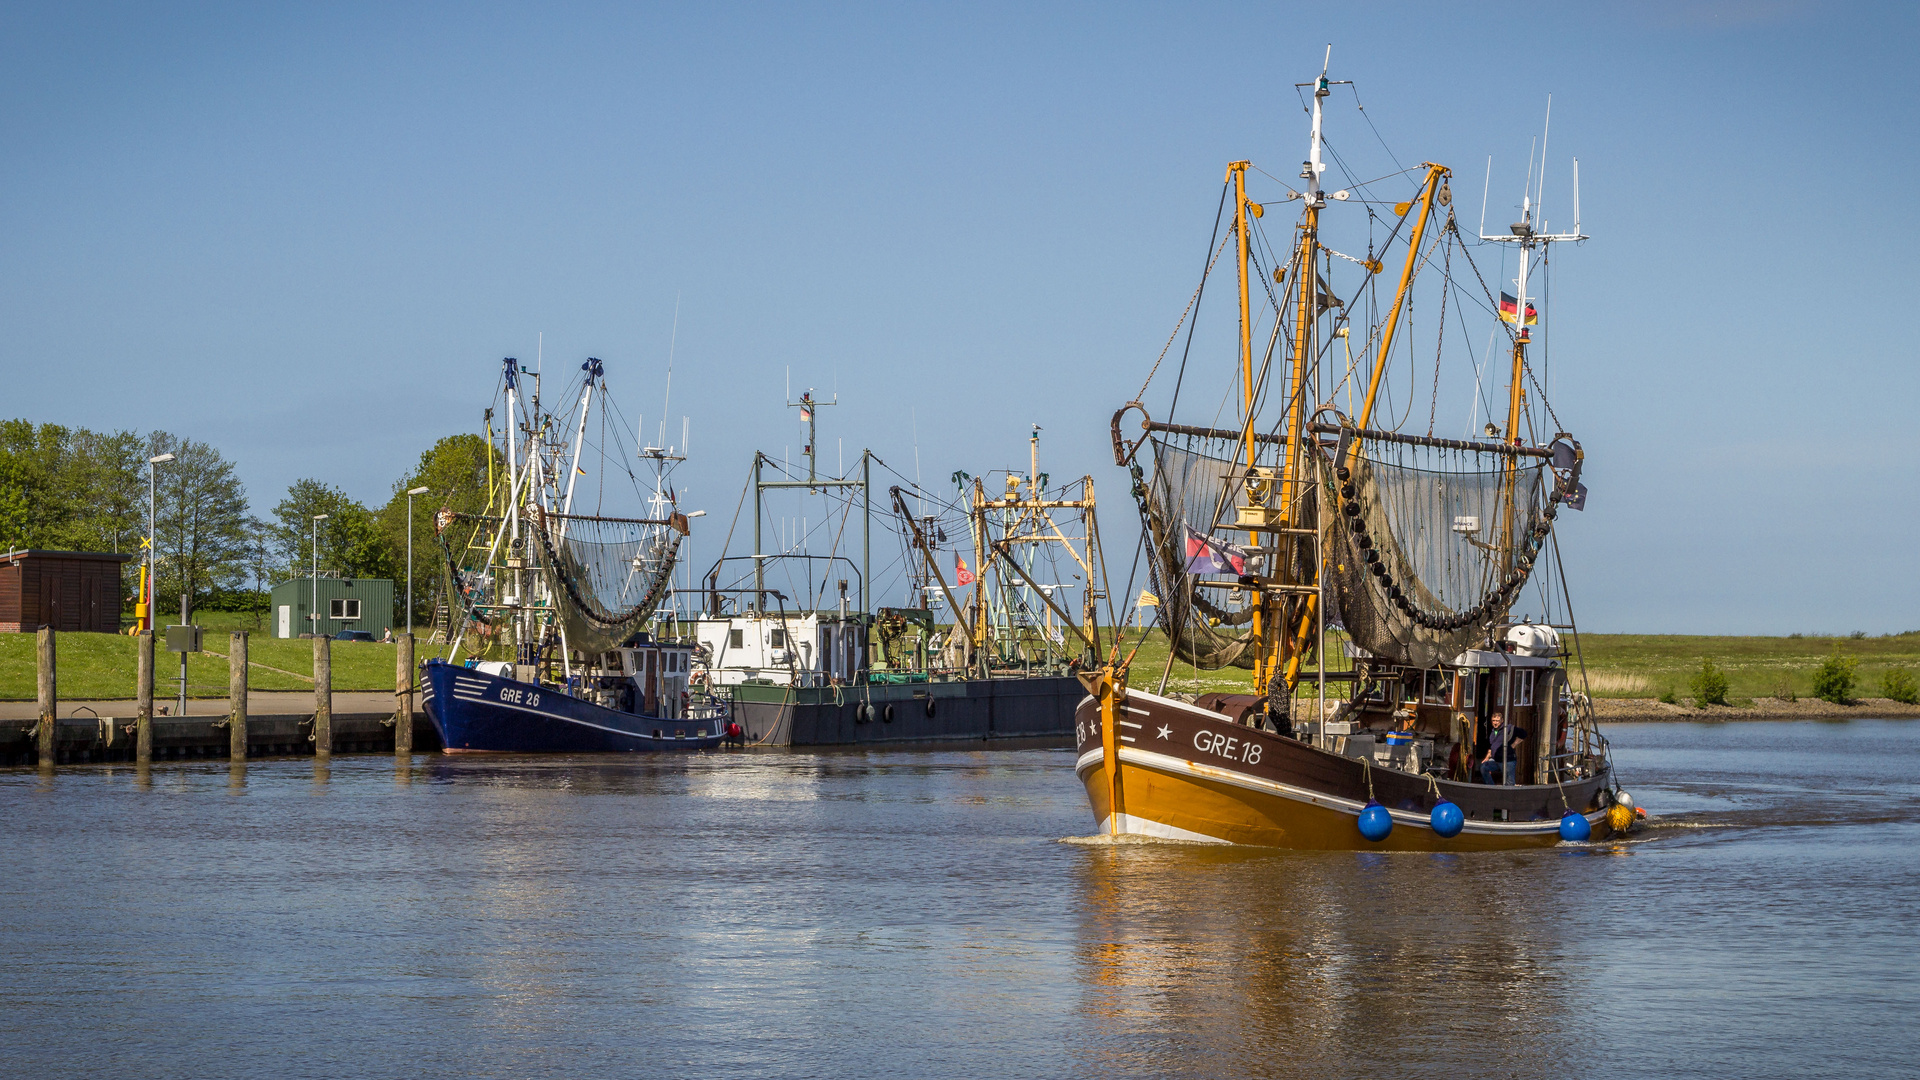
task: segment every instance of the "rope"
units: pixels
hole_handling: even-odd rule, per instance
[[[1209,261],[1200,284],[1184,309],[1168,341],[1157,358],[1135,399],[1142,400],[1151,381],[1172,344],[1178,337],[1181,328],[1200,299],[1206,282],[1218,260],[1234,233],[1230,232],[1221,241]]]

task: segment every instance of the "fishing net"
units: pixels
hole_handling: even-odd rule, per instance
[[[1487,628],[1502,619],[1528,577],[1570,481],[1557,478],[1546,460],[1483,446],[1445,446],[1368,440],[1342,460],[1337,447],[1315,443],[1307,467],[1313,482],[1291,517],[1296,528],[1313,529],[1323,507],[1328,624],[1342,625],[1357,648],[1389,663],[1424,667],[1453,658],[1484,639]],[[1205,583],[1233,581],[1237,574],[1189,570],[1193,535],[1239,544],[1231,525],[1243,497],[1245,467],[1238,447],[1216,436],[1154,434],[1149,440],[1154,466],[1149,480],[1135,464],[1135,494],[1150,541],[1150,570],[1160,623],[1180,659],[1202,668],[1254,667],[1253,602],[1235,603],[1233,594]],[[1267,533],[1262,548],[1246,551],[1248,574],[1305,583],[1316,580],[1314,537]],[[1294,627],[1307,612],[1305,597],[1294,593],[1268,606],[1284,629]],[[1279,448],[1263,442],[1258,466],[1276,467]]]
[[[1189,571],[1189,534],[1201,534],[1217,541],[1233,541],[1232,530],[1216,528],[1218,521],[1232,521],[1235,507],[1244,501],[1244,468],[1230,443],[1207,436],[1155,436],[1150,440],[1155,468],[1150,482],[1136,471],[1135,493],[1150,540],[1152,586],[1160,602],[1156,613],[1178,659],[1204,669],[1255,667],[1255,642],[1249,635],[1255,611],[1253,603],[1239,603],[1234,593],[1210,587],[1204,583],[1235,581],[1237,574]],[[1313,545],[1290,538],[1271,545],[1279,550],[1256,556],[1248,572],[1276,573],[1275,559],[1293,562],[1293,580],[1312,580]],[[1310,515],[1301,524],[1311,528]]]
[[[1562,491],[1546,461],[1488,450],[1371,442],[1341,461],[1336,450],[1323,447],[1314,455],[1319,491],[1328,508],[1325,559],[1331,620],[1338,619],[1356,646],[1391,663],[1424,667],[1451,659],[1484,639],[1488,627],[1501,620],[1526,581],[1549,530]]]
[[[670,586],[680,543],[687,530],[686,518],[677,514],[668,522],[545,514],[530,505],[529,521],[544,556],[540,570],[548,582],[568,649],[587,654],[607,651],[627,642],[648,623]]]

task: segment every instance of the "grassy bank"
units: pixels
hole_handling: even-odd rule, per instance
[[[1749,701],[1756,698],[1811,698],[1814,670],[1836,650],[1857,662],[1854,697],[1880,696],[1881,677],[1888,669],[1901,668],[1920,676],[1920,632],[1868,638],[1802,636],[1782,637],[1604,634],[1582,634],[1579,646],[1595,698],[1655,698],[1669,692],[1681,701],[1691,703],[1691,681],[1708,659],[1728,677],[1730,701]],[[1239,669],[1197,672],[1183,663],[1173,664],[1167,689],[1184,692],[1251,692],[1250,673]],[[1166,669],[1168,651],[1165,636],[1149,630],[1134,662],[1133,683],[1155,687]],[[1335,669],[1348,666],[1330,634],[1329,652]],[[1142,639],[1139,632],[1128,632],[1127,647]]]
[[[124,635],[64,633],[57,637],[57,690],[63,700],[132,699],[137,673],[136,640]],[[249,637],[249,689],[271,691],[311,690],[312,641],[270,638],[256,632]],[[335,642],[332,648],[332,677],[335,690],[392,690],[395,680],[395,645]],[[31,700],[36,697],[35,634],[0,634],[0,700]],[[188,697],[225,698],[228,685],[227,632],[207,627],[202,641],[209,651],[188,656]],[[173,697],[179,681],[179,655],[164,651],[164,641],[156,652],[156,695],[162,698]],[[421,660],[445,647],[427,645],[423,642],[417,648]]]
[[[1813,671],[1835,650],[1857,662],[1855,697],[1879,696],[1882,673],[1897,667],[1920,675],[1920,632],[1883,637],[1735,637],[1664,635],[1583,635],[1581,645],[1592,693],[1598,698],[1656,698],[1667,692],[1691,704],[1691,680],[1709,658],[1729,679],[1728,699],[1737,703],[1758,698],[1812,697]],[[134,639],[123,636],[70,633],[59,635],[59,694],[67,700],[131,698],[135,679]],[[261,690],[311,689],[312,642],[276,639],[256,631],[250,639],[250,688]],[[395,646],[376,643],[335,643],[333,650],[334,685],[337,690],[381,690],[393,687]],[[189,697],[225,697],[228,676],[226,630],[248,627],[249,616],[208,616],[205,642],[210,652],[189,656]],[[0,634],[0,700],[30,700],[36,696],[32,634]],[[1167,689],[1183,692],[1250,692],[1250,673],[1239,669],[1200,672],[1177,662],[1171,670]],[[1157,631],[1127,633],[1127,649],[1142,641],[1133,666],[1135,685],[1156,686],[1167,664],[1167,642]],[[178,655],[162,652],[157,657],[161,696],[178,676]],[[1330,643],[1335,668],[1345,666],[1339,645]],[[419,645],[422,660],[440,647]]]

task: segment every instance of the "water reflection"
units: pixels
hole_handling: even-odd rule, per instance
[[[1223,1075],[1239,1072],[1311,1076],[1351,1074],[1359,1064],[1393,1073],[1416,1061],[1447,1073],[1559,1072],[1591,1047],[1576,1018],[1591,1005],[1582,986],[1587,966],[1570,943],[1578,938],[1558,889],[1565,885],[1558,853],[1452,855],[1259,852],[1207,846],[1116,845],[1086,847],[1079,873],[1083,897],[1077,951],[1089,1040],[1082,1053],[1090,1068]]]

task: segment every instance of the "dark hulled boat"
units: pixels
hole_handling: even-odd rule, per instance
[[[1304,213],[1287,238],[1262,235],[1263,204],[1248,195],[1250,162],[1232,162],[1225,181],[1239,300],[1231,426],[1154,421],[1137,399],[1113,416],[1115,463],[1130,470],[1147,540],[1157,616],[1177,659],[1199,669],[1244,668],[1256,693],[1183,698],[1134,686],[1124,659],[1083,676],[1091,695],[1077,710],[1078,773],[1103,832],[1291,847],[1450,850],[1546,845],[1632,827],[1632,801],[1620,791],[1577,670],[1577,639],[1554,535],[1561,510],[1583,508],[1582,450],[1551,413],[1529,358],[1537,312],[1527,289],[1550,244],[1585,237],[1544,231],[1531,192],[1509,232],[1466,242],[1453,215],[1448,169],[1430,162],[1403,172],[1419,179],[1403,202],[1366,180],[1328,192],[1321,134],[1325,104],[1337,85],[1324,74],[1309,84],[1312,132],[1298,190],[1287,184],[1275,201],[1301,201]],[[1388,368],[1412,363],[1406,315],[1419,288],[1425,311],[1479,308],[1494,316],[1503,348],[1475,364],[1465,438],[1436,437],[1448,343],[1442,318],[1425,434],[1378,408]],[[1368,227],[1391,205],[1388,235],[1363,231],[1340,243],[1366,258],[1339,252],[1322,237],[1322,211],[1341,204],[1366,207]],[[1472,248],[1507,243],[1518,261],[1513,294],[1489,294]],[[1480,429],[1481,375],[1498,355],[1508,370],[1505,421]],[[1546,626],[1512,616],[1524,594],[1559,614]],[[1121,430],[1128,413],[1138,412],[1142,434],[1130,442]],[[1352,667],[1329,664],[1329,646],[1347,650]]]

